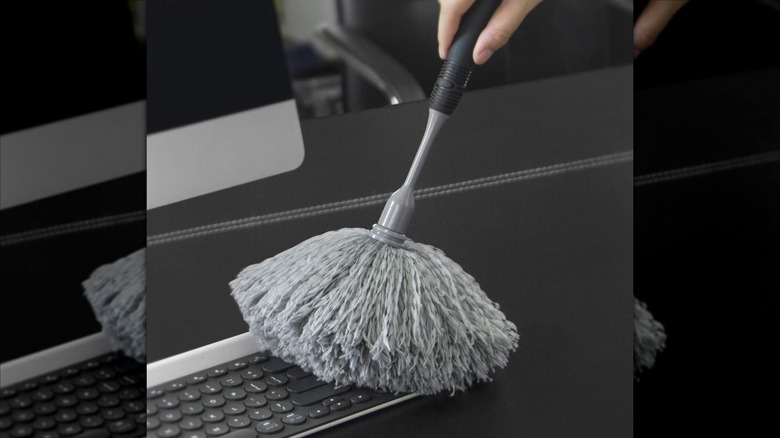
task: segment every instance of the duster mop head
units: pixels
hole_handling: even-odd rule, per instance
[[[634,340],[633,344],[634,356],[634,371],[635,375],[654,366],[657,354],[665,348],[666,335],[663,325],[654,319],[652,315],[647,309],[646,304],[635,298],[634,319]]]
[[[437,248],[408,240],[402,249],[373,239],[367,229],[347,228],[317,236],[260,263],[247,267],[231,282],[232,294],[260,347],[311,372],[323,380],[394,392],[438,393],[443,390],[463,390],[474,382],[488,380],[490,371],[507,365],[509,354],[517,348],[518,338],[516,327],[483,292],[474,278]]]
[[[88,279],[82,283],[85,290],[85,295],[90,303],[96,316],[113,347],[139,362],[145,362],[146,352],[146,310],[145,306],[146,270],[145,249],[142,249],[110,264],[104,265],[95,270]]]

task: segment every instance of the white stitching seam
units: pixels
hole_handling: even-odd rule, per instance
[[[772,151],[753,155],[692,166],[653,173],[635,177],[633,186],[637,187],[655,183],[668,181],[728,170],[773,162],[780,161],[780,151]]]
[[[292,220],[376,205],[383,203],[390,194],[385,193],[363,197],[228,221],[185,229],[147,237],[147,245],[157,245],[179,240],[222,232]],[[623,162],[633,160],[633,152],[622,152],[614,154],[558,164],[417,190],[414,195],[418,199],[424,199],[536,178]],[[635,177],[633,186],[637,187],[745,167],[780,161],[780,151],[771,151],[765,153],[654,173]],[[0,237],[0,246],[15,244],[129,223],[145,219],[145,211],[137,211],[49,227],[7,235]]]
[[[275,223],[285,221],[305,218],[381,204],[389,197],[390,193],[375,195],[280,212],[212,224],[150,236],[146,239],[148,247],[180,240]],[[525,180],[630,161],[633,159],[633,151],[628,151],[575,161],[508,173],[422,189],[415,191],[415,199],[424,199],[515,182]]]
[[[22,232],[15,233],[0,237],[0,246],[10,245],[47,238],[71,234],[83,231],[87,231],[145,220],[146,215],[144,211],[131,212],[74,222]]]

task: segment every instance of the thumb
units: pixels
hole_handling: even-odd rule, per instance
[[[687,2],[687,0],[652,0],[642,12],[634,27],[634,58],[653,45],[658,37],[673,17]]]

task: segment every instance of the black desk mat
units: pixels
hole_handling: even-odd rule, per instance
[[[408,236],[439,247],[471,273],[518,327],[521,347],[492,383],[478,385],[464,394],[420,398],[325,432],[321,436],[574,436],[630,437],[632,422],[632,194],[632,164],[627,161],[420,200]],[[631,150],[631,68],[623,68],[469,93],[432,152],[420,183],[420,188]],[[426,111],[424,102],[305,122],[302,126],[307,153],[303,166],[292,172],[150,212],[148,228],[152,235],[197,225],[391,191],[402,181],[424,126]],[[229,292],[227,283],[247,264],[259,262],[314,235],[342,227],[371,227],[381,212],[382,204],[156,244],[148,249],[148,309],[149,359],[154,360],[247,331]]]

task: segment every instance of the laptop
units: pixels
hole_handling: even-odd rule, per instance
[[[143,365],[114,350],[93,313],[81,284],[96,268],[144,247],[144,213],[143,60],[134,30],[129,2],[116,0],[89,4],[71,3],[32,4],[14,3],[3,13],[8,19],[3,29],[6,59],[3,90],[4,109],[0,148],[0,288],[3,294],[0,309],[0,437],[119,436],[133,437],[145,435],[145,371]],[[90,20],[97,12],[104,20]]]
[[[181,2],[163,0],[148,4],[149,55],[148,162],[148,230],[186,228],[204,214],[203,207],[211,196],[225,197],[232,190],[246,191],[253,181],[292,171],[303,162],[304,148],[273,3],[241,0],[220,3],[204,0]],[[239,437],[275,436],[279,437],[306,436],[403,401],[415,395],[382,393],[366,389],[325,383],[302,368],[258,350],[230,297],[225,294],[228,278],[220,290],[204,285],[197,291],[177,290],[175,281],[154,260],[171,256],[186,264],[196,256],[180,246],[148,246],[149,361],[147,368],[148,431],[150,436],[195,438],[208,436]],[[206,301],[196,298],[202,294],[218,297],[233,313],[229,320],[213,317]],[[213,279],[222,278],[220,272],[213,272]],[[188,212],[170,216],[171,211]]]

